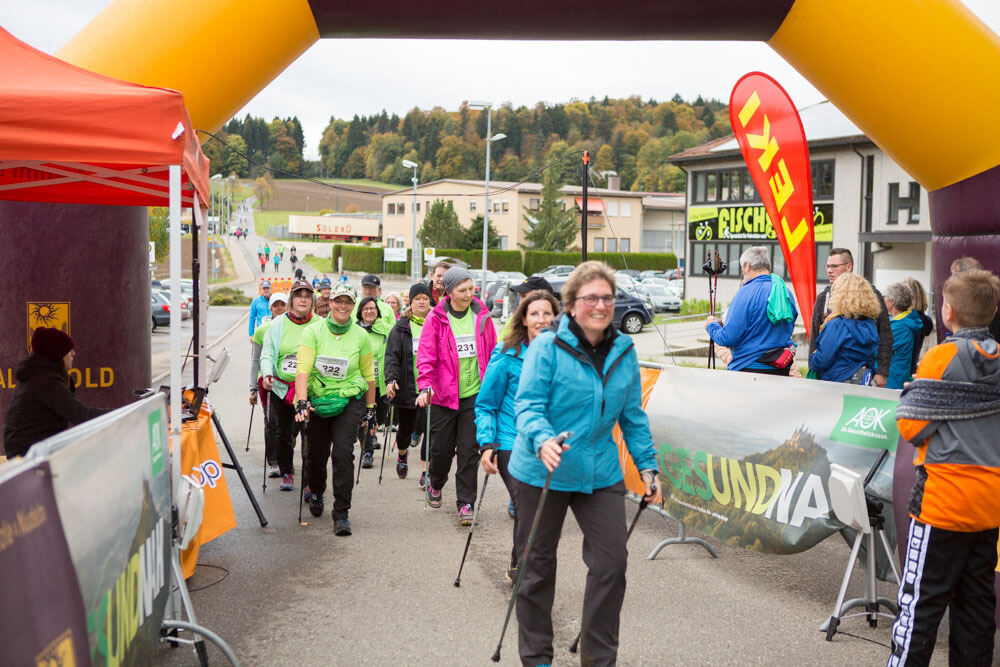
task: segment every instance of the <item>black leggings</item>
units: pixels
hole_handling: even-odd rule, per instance
[[[395,413],[398,418],[398,429],[396,435],[396,447],[402,453],[408,449],[413,435],[420,435],[425,431],[426,408],[406,408],[395,406]],[[426,438],[423,438],[420,450],[420,461],[426,461]]]
[[[364,413],[365,407],[363,399],[352,399],[340,415],[333,417],[322,417],[314,413],[307,423],[307,453],[308,479],[311,492],[322,496],[326,489],[327,482],[326,473],[328,459],[332,464],[332,479],[334,497],[333,514],[334,519],[347,518],[351,503],[354,482],[353,467],[354,457],[353,444],[357,436],[359,423]]]
[[[475,505],[477,492],[477,469],[479,465],[478,446],[476,440],[475,407],[476,395],[459,399],[458,409],[454,410],[440,405],[432,404],[431,410],[430,456],[429,469],[431,486],[439,492],[447,482],[453,459],[458,458],[455,474],[456,496],[456,505],[459,509],[466,504]]]

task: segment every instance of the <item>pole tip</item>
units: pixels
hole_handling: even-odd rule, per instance
[[[498,649],[493,655],[491,659],[494,662],[499,662],[500,660],[500,653]]]
[[[456,587],[460,587],[460,580],[458,579],[457,578],[454,582],[454,586]]]

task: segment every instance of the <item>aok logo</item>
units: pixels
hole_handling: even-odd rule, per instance
[[[845,423],[845,426],[854,427],[876,432],[887,433],[884,422],[884,420],[893,411],[889,409],[880,409],[875,407],[861,408],[852,418]]]

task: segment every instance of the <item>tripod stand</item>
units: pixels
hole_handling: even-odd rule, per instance
[[[832,615],[820,629],[826,631],[826,640],[830,642],[836,633],[842,619],[865,615],[871,628],[877,627],[879,615],[893,620],[898,610],[896,603],[892,600],[877,597],[876,586],[876,547],[880,541],[888,557],[897,584],[902,580],[894,551],[890,546],[885,533],[885,520],[882,514],[883,502],[865,492],[864,499],[867,511],[867,522],[860,522],[856,516],[852,526],[858,529]],[[866,542],[866,565],[864,575],[864,597],[844,601],[854,566],[859,557],[862,541]],[[888,456],[888,450],[883,450],[869,471],[861,488],[865,488]],[[864,611],[852,614],[846,614],[850,609],[864,607]],[[891,614],[881,611],[879,606],[884,606],[893,612]]]
[[[230,459],[230,463],[220,462],[222,467],[236,471],[243,487],[250,501],[260,523],[261,527],[267,526],[268,522],[261,509],[255,497],[247,479],[226,434],[216,411],[212,407],[211,411],[212,421],[221,439]]]

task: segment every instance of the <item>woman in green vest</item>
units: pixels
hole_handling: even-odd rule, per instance
[[[308,455],[307,468],[311,493],[309,501],[310,511],[315,518],[321,516],[324,509],[323,494],[326,488],[326,470],[328,457],[332,461],[333,507],[334,533],[339,536],[351,535],[351,525],[348,517],[353,487],[353,444],[363,420],[369,430],[376,428],[375,408],[375,388],[372,347],[368,334],[354,323],[350,315],[356,299],[354,288],[338,284],[331,292],[331,310],[329,316],[321,320],[303,336],[298,349],[298,368],[295,380],[296,421],[307,421]]]
[[[384,323],[379,320],[380,314],[376,297],[369,296],[362,298],[356,311],[358,325],[367,332],[372,346],[373,358],[373,367],[376,390],[376,416],[378,423],[382,424],[386,422],[387,408],[385,397],[386,388],[384,379],[386,346],[389,332],[384,332]],[[373,468],[373,452],[378,446],[376,433],[368,430],[364,437],[361,467],[366,468]]]

